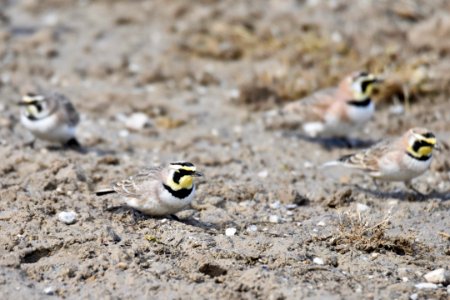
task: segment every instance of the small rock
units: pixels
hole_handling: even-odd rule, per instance
[[[297,208],[299,206],[296,204],[289,204],[285,205],[285,208],[288,210],[293,210]]]
[[[247,231],[252,232],[256,232],[257,230],[257,226],[255,225],[251,225],[247,227]]]
[[[370,210],[370,207],[362,203],[357,203],[356,206],[357,211],[361,213],[362,212],[364,212]]]
[[[426,282],[438,284],[440,283],[444,284],[448,282],[450,282],[450,271],[445,270],[444,268],[440,268],[432,271],[424,275],[424,278],[428,281]]]
[[[324,265],[324,260],[318,257],[316,257],[313,259],[313,263],[317,264],[318,265]]]
[[[403,105],[399,104],[395,105],[393,105],[389,108],[389,112],[394,115],[399,115],[403,114],[405,110]]]
[[[43,292],[47,295],[54,295],[56,291],[56,289],[54,287],[50,286],[45,288],[44,288]]]
[[[269,222],[274,223],[279,223],[280,221],[280,217],[276,215],[271,215],[269,218]]]
[[[306,169],[311,168],[315,165],[314,164],[308,161],[305,161],[304,164],[304,168]]]
[[[127,129],[138,131],[141,130],[148,125],[150,125],[150,120],[148,116],[144,113],[133,113],[133,114],[126,118],[125,121],[125,125]]]
[[[326,224],[324,221],[321,221],[317,223],[317,226],[323,227],[327,225]]]
[[[58,214],[58,220],[62,222],[69,225],[74,223],[76,222],[77,214],[73,211],[69,211],[67,212],[63,211]]]
[[[122,270],[126,270],[128,268],[128,264],[124,262],[120,262],[115,266],[118,268]]]
[[[280,203],[281,202],[278,201],[274,202],[269,205],[271,207],[269,208],[275,209],[279,209],[280,207]]]
[[[423,283],[419,283],[414,286],[418,289],[437,289],[438,286],[435,284],[434,283],[422,282]]]
[[[237,230],[236,228],[227,228],[225,231],[225,235],[228,236],[234,236],[236,234]]]
[[[124,129],[123,130],[119,130],[118,135],[123,138],[124,138],[128,137],[130,133],[129,132],[128,130]]]
[[[418,298],[418,294],[416,293],[412,294],[411,294],[409,298],[411,299],[409,300],[417,300]]]
[[[258,176],[261,178],[266,178],[269,174],[270,173],[266,170],[264,170],[260,172],[259,171]]]

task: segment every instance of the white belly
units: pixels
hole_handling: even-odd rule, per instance
[[[382,180],[395,181],[409,181],[416,177],[421,175],[428,170],[432,160],[431,158],[426,161],[421,161],[414,159],[407,155],[404,155],[403,161],[401,165],[392,162],[390,163],[380,163],[380,171],[377,177]]]
[[[64,143],[71,139],[75,137],[75,127],[64,124],[60,124],[55,116],[50,116],[46,118],[37,120],[30,120],[25,116],[21,114],[21,122],[27,129],[31,131],[33,135],[39,138],[53,142]]]
[[[192,201],[194,197],[195,193],[195,186],[191,193],[186,198],[181,199],[174,197],[171,193],[161,186],[159,194],[160,198],[159,201],[154,198],[148,198],[144,201],[133,198],[127,198],[127,205],[140,211],[147,215],[154,216],[163,216],[172,214],[176,213],[180,211],[189,205]]]
[[[348,111],[347,112],[349,120],[348,121],[344,121],[336,115],[330,113],[325,116],[325,121],[322,125],[321,132],[317,131],[316,135],[319,135],[325,137],[329,137],[333,136],[340,137],[348,137],[352,133],[360,128],[368,122],[372,117],[374,113],[375,106],[372,101],[368,106],[364,107],[360,107],[348,105]],[[303,127],[311,126],[309,122]],[[313,128],[319,128],[316,124]]]
[[[354,123],[358,125],[363,125],[369,121],[373,116],[375,111],[375,106],[373,101],[371,101],[369,105],[365,107],[360,107],[356,106],[348,105],[348,116],[350,120]]]

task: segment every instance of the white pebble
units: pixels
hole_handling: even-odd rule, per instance
[[[270,204],[269,203],[270,208],[275,209],[279,209],[280,207],[280,203],[281,202],[278,201],[274,202]]]
[[[411,294],[409,298],[411,299],[409,300],[417,300],[418,298],[418,294],[416,293],[412,294]]]
[[[445,284],[446,282],[450,282],[450,271],[445,270],[444,268],[440,268],[432,271],[424,275],[424,278],[428,281],[426,282],[438,284],[440,283]]]
[[[237,230],[236,228],[227,228],[225,231],[225,235],[228,236],[234,236],[236,234]]]
[[[307,168],[312,168],[314,165],[312,162],[306,161],[304,163],[304,168],[309,169]]]
[[[47,295],[53,295],[55,293],[56,289],[53,287],[49,286],[49,287],[44,288],[43,292]]]
[[[296,204],[288,204],[284,207],[287,208],[285,209],[292,210],[298,207],[298,205]]]
[[[118,134],[119,136],[123,138],[125,138],[129,136],[129,131],[125,129],[121,130],[118,132]]]
[[[317,226],[323,227],[327,225],[326,224],[324,221],[321,221],[317,223]]]
[[[389,108],[389,112],[394,115],[399,115],[403,114],[405,110],[403,105],[399,104],[395,105],[393,105]]]
[[[324,265],[324,260],[318,257],[316,257],[313,259],[313,263],[317,264],[318,265]]]
[[[274,223],[279,223],[280,221],[280,217],[276,215],[271,215],[269,218],[269,222]]]
[[[240,91],[237,89],[233,89],[229,91],[229,96],[231,99],[235,99],[239,98],[240,95]]]
[[[143,129],[145,126],[150,125],[150,120],[148,116],[144,113],[137,112],[139,113],[134,113],[125,119],[125,125],[127,129],[138,131]]]
[[[422,282],[423,283],[419,283],[414,286],[418,289],[437,289],[438,286],[436,284],[432,283]]]
[[[269,174],[270,173],[266,170],[264,170],[260,172],[259,171],[258,176],[261,178],[266,178]]]
[[[68,212],[63,211],[58,214],[58,220],[62,222],[69,225],[75,223],[76,221],[77,215],[76,213],[72,211],[68,211]]]
[[[257,226],[255,225],[249,225],[251,226],[247,227],[247,231],[252,232],[256,232],[257,230]]]
[[[357,211],[360,212],[364,212],[370,210],[370,207],[362,203],[357,203],[356,206]]]

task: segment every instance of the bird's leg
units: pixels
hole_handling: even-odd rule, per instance
[[[418,196],[423,197],[425,197],[425,195],[415,188],[414,187],[411,182],[412,181],[406,181],[405,184],[406,187],[411,190],[415,192]]]
[[[379,190],[380,190],[381,187],[380,187],[379,183],[376,178],[372,178],[373,183],[378,191]]]
[[[170,214],[169,216],[174,220],[178,222],[182,222],[181,221],[178,216],[177,216],[174,214]]]
[[[385,195],[382,190],[382,186],[381,188],[379,181],[375,178],[372,178],[372,181],[376,189],[376,195],[378,195],[380,197],[385,197]]]
[[[24,143],[24,146],[27,146],[31,148],[32,149],[34,149],[36,141],[36,139],[34,136],[31,140]]]

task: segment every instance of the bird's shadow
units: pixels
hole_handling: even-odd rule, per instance
[[[76,152],[76,153],[85,155],[86,154],[90,153],[94,153],[98,155],[98,156],[113,155],[117,154],[117,151],[110,149],[102,149],[90,147],[82,146],[68,146],[64,145],[62,146],[48,145],[50,146],[46,146],[46,149],[51,152],[70,151]]]
[[[366,188],[356,185],[351,186],[359,191],[360,191],[378,198],[392,199],[396,199],[404,201],[415,202],[419,202],[426,201],[432,199],[438,199],[442,201],[446,201],[450,200],[450,191],[446,192],[433,191],[427,194],[420,194],[413,191],[383,191]]]
[[[367,148],[373,145],[379,141],[377,140],[361,139],[357,138],[337,137],[311,137],[302,133],[294,132],[284,132],[283,135],[285,137],[292,137],[312,143],[317,144],[321,146],[327,150],[348,148],[353,149],[362,149]]]
[[[115,206],[105,208],[104,210],[111,213],[117,214],[130,213],[132,217],[132,221],[129,225],[135,225],[142,221],[146,220],[155,219],[157,220],[168,219],[172,221],[195,227],[211,233],[215,232],[220,229],[217,225],[211,223],[207,223],[197,220],[192,217],[184,218],[180,218],[174,214],[159,217],[147,215],[133,208],[129,207],[125,205],[121,205]]]

